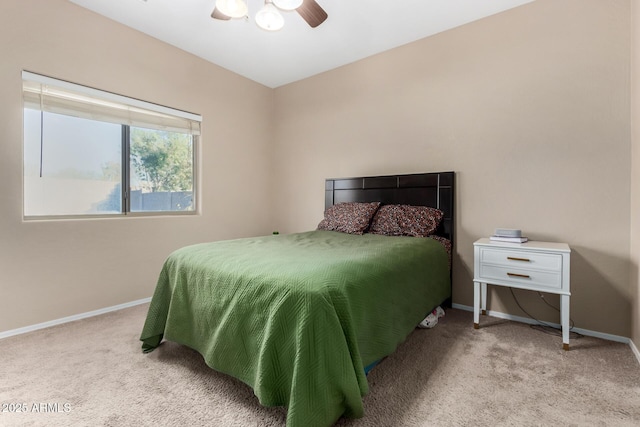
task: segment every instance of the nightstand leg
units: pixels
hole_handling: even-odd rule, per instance
[[[487,303],[487,283],[481,283],[481,313],[482,315],[486,315]]]
[[[569,311],[570,307],[570,299],[569,295],[560,295],[561,303],[561,321],[563,341],[563,350],[569,350],[569,339],[570,317]]]
[[[474,281],[474,328],[477,329],[479,328],[479,321],[480,299],[480,282]]]

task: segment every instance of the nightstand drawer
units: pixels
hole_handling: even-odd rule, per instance
[[[494,281],[500,284],[507,283],[520,286],[537,286],[558,289],[562,289],[562,275],[558,272],[547,271],[507,267],[485,264],[481,264],[480,269],[480,274],[479,279],[490,283]]]
[[[499,266],[541,270],[548,270],[557,272],[561,272],[562,262],[562,256],[558,254],[535,253],[537,252],[486,248],[480,248],[480,263],[487,263]]]

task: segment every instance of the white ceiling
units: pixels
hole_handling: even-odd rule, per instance
[[[264,0],[247,0],[250,18],[227,21],[214,20],[210,16],[216,0],[69,0],[74,3],[133,28],[271,88],[287,84],[358,60],[375,54],[533,1],[525,0],[316,0],[328,14],[328,19],[314,30],[295,12],[282,12],[285,19],[285,27],[277,32],[268,32],[257,27],[253,18],[263,4]]]

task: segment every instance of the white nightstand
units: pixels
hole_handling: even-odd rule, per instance
[[[479,329],[479,320],[480,310],[486,315],[487,284],[558,294],[561,301],[560,305],[563,346],[565,350],[569,349],[570,272],[570,249],[567,244],[535,241],[520,244],[495,242],[487,238],[481,238],[474,243],[474,327]]]

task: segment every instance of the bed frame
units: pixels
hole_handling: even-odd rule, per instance
[[[345,178],[327,179],[325,183],[325,210],[335,204],[346,202],[368,202],[379,201],[383,204],[402,204],[433,207],[444,211],[444,218],[436,234],[450,240],[453,247],[454,241],[454,227],[455,223],[454,206],[455,193],[454,188],[455,172],[437,172],[431,173]]]

